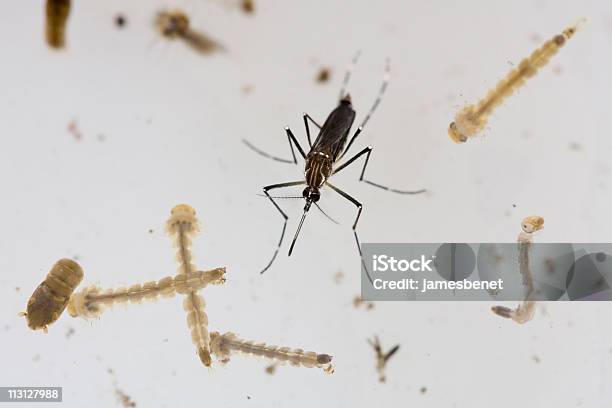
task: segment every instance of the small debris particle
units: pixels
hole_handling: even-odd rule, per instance
[[[512,204],[513,208],[516,208],[518,206],[516,204]]]
[[[251,398],[251,396],[247,395],[247,399],[250,400]]]
[[[154,232],[154,230],[153,229],[149,229],[148,232],[149,234],[153,234]]]
[[[265,372],[270,375],[274,375],[276,370],[277,365],[275,364],[271,364],[265,368]]]
[[[255,10],[255,4],[254,0],[242,0],[241,7],[243,11],[247,14],[253,14]]]
[[[74,328],[70,327],[69,326],[68,330],[67,330],[65,335],[66,339],[70,338],[75,332]]]
[[[555,75],[561,75],[563,72],[564,71],[562,66],[558,65],[556,65],[552,67],[552,70]]]
[[[420,393],[422,394],[426,394],[428,390],[427,387],[424,386],[420,388]]]
[[[119,401],[122,405],[125,408],[132,408],[137,406],[135,402],[130,398],[130,396],[125,393],[121,390],[120,389],[116,389],[116,394]]]
[[[72,135],[76,141],[81,141],[82,139],[82,134],[78,128],[78,124],[76,120],[73,120],[69,122],[68,126],[68,130]]]
[[[254,86],[250,84],[246,84],[242,86],[241,90],[244,95],[247,95],[253,92],[254,88]]]
[[[339,271],[334,274],[333,279],[336,284],[341,284],[344,278],[344,273],[341,271]]]
[[[319,83],[324,83],[328,82],[331,76],[331,72],[329,68],[325,67],[324,67],[319,70],[319,71],[316,77],[316,81]]]
[[[358,295],[356,295],[353,299],[353,306],[357,309],[364,305],[366,310],[371,310],[375,307],[373,302],[365,301]]]
[[[535,355],[533,356],[532,357],[533,361],[536,363],[540,363],[541,361],[539,357]]]
[[[40,354],[35,354],[32,359],[33,362],[38,362],[40,359]]]
[[[18,286],[16,286],[15,289],[16,292],[20,292],[21,288]]]
[[[121,29],[125,27],[127,24],[127,20],[125,16],[121,14],[117,14],[114,19],[115,25],[116,27]]]
[[[582,149],[581,143],[573,142],[569,144],[569,146],[570,150],[575,151],[581,151]]]
[[[542,37],[540,34],[534,33],[530,35],[529,38],[532,42],[539,44],[542,42]]]

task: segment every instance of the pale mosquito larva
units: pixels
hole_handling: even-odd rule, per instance
[[[178,275],[192,272],[196,267],[192,264],[191,245],[191,237],[199,231],[199,224],[197,219],[195,210],[190,206],[185,204],[181,204],[174,207],[171,211],[171,215],[165,226],[169,235],[174,238],[174,244],[177,250],[176,258],[179,264]],[[197,348],[198,355],[205,366],[209,367],[212,363],[210,352],[210,336],[208,330],[208,318],[204,308],[205,304],[203,297],[194,290],[187,293],[182,306],[187,313],[187,323],[191,333],[191,337],[193,342]]]
[[[35,290],[28,301],[26,312],[21,313],[26,319],[28,327],[34,330],[42,329],[46,334],[48,326],[57,320],[68,304],[71,294],[81,281],[83,277],[83,272],[80,266],[72,260],[68,259],[59,259],[54,265],[44,280]]]
[[[517,240],[518,250],[518,258],[519,269],[523,279],[523,284],[526,289],[526,294],[522,303],[518,305],[516,309],[512,309],[502,306],[496,306],[492,307],[492,311],[496,314],[505,318],[509,318],[520,324],[526,323],[532,319],[535,312],[536,302],[533,298],[534,293],[533,276],[530,268],[529,255],[530,250],[534,233],[540,230],[544,227],[544,219],[539,216],[530,216],[523,219],[521,225],[521,231],[518,236]]]
[[[102,289],[94,284],[72,295],[68,304],[68,312],[72,317],[97,318],[107,309],[116,304],[127,303],[137,304],[144,300],[149,301],[155,300],[161,297],[171,297],[177,294],[185,294],[202,289],[211,284],[220,284],[224,282],[225,268],[217,268],[210,271],[197,271],[179,275],[174,277],[170,276],[159,280],[113,289]]]
[[[155,25],[160,34],[164,37],[170,39],[181,39],[196,51],[202,54],[209,54],[224,49],[218,42],[201,32],[193,30],[190,26],[190,21],[188,16],[183,12],[179,10],[162,10],[157,13],[155,20]]]
[[[475,105],[467,105],[458,112],[454,121],[449,125],[448,134],[455,143],[464,143],[471,137],[479,135],[485,129],[490,114],[518,89],[524,85],[528,79],[534,76],[559,50],[577,31],[584,20],[580,20],[579,22],[567,28],[561,33],[548,40],[528,57],[522,60],[517,68],[510,71],[504,79],[500,80],[494,88],[481,100]]]
[[[64,48],[65,42],[65,37],[66,25],[70,12],[71,0],[47,0],[46,5],[46,25],[45,30],[46,40],[49,46],[56,49]]]
[[[377,361],[376,368],[378,372],[379,376],[379,382],[383,383],[386,382],[386,375],[385,371],[387,362],[399,349],[400,345],[398,344],[391,348],[388,352],[384,353],[381,345],[378,336],[374,336],[373,340],[368,339],[368,343],[371,345],[375,352]]]
[[[273,345],[268,345],[263,342],[256,343],[238,338],[236,334],[229,332],[222,334],[218,332],[211,332],[211,352],[223,363],[227,363],[230,359],[231,354],[238,352],[259,357],[264,357],[278,364],[284,364],[288,363],[294,366],[301,366],[309,368],[317,367],[322,369],[327,373],[333,373],[334,369],[331,363],[332,356],[325,354],[321,354],[311,351],[305,351],[301,349],[292,349],[288,347],[280,347]]]

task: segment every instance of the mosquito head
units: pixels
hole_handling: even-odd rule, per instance
[[[306,187],[303,191],[302,195],[306,201],[305,211],[308,211],[312,203],[315,203],[319,201],[320,197],[320,192],[318,188],[314,187]]]

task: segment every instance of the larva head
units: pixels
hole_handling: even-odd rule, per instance
[[[448,134],[451,139],[452,140],[456,143],[464,143],[466,142],[468,138],[459,131],[455,122],[452,122],[449,126],[448,130]]]
[[[217,268],[211,271],[211,283],[214,284],[220,284],[225,283],[226,279],[225,278],[226,268],[224,267],[220,267],[222,268]]]
[[[176,233],[177,227],[180,224],[183,228],[184,232],[197,232],[199,228],[198,223],[196,216],[196,211],[190,206],[186,204],[179,204],[174,207],[171,211],[171,215],[167,222],[166,227],[169,234],[173,234]]]
[[[165,37],[170,38],[175,38],[184,35],[189,29],[189,19],[186,14],[178,10],[172,11],[159,11],[156,17],[155,24],[160,33]]]
[[[526,233],[530,234],[543,229],[544,223],[544,218],[539,216],[530,216],[523,219],[521,224],[522,230]]]

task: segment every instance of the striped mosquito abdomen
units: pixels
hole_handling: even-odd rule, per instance
[[[219,284],[224,282],[225,268],[219,268],[209,271],[198,271],[186,274],[181,274],[174,277],[170,276],[159,280],[113,289],[104,290],[94,284],[72,295],[68,305],[68,312],[72,317],[97,318],[107,309],[114,305],[129,302],[136,305],[142,301],[154,301],[161,297],[171,297],[177,294],[185,294],[202,289],[211,284]]]
[[[46,36],[46,40],[49,46],[56,49],[63,48],[65,44],[65,34],[67,21],[70,12],[71,0],[47,0],[46,5],[46,25],[45,30]]]
[[[449,125],[448,134],[455,143],[464,143],[471,137],[476,136],[482,132],[487,124],[489,115],[518,89],[524,85],[528,79],[533,77],[543,67],[548,64],[550,60],[576,32],[580,23],[577,23],[547,41],[527,58],[523,59],[517,67],[509,72],[505,78],[499,81],[495,88],[489,91],[485,97],[475,105],[468,105],[458,112],[454,121]]]
[[[24,314],[26,318],[28,326],[33,330],[43,329],[46,333],[47,326],[56,321],[67,306],[72,293],[82,280],[83,276],[83,272],[80,266],[75,262],[69,259],[62,259],[55,263],[43,282],[37,287],[29,299],[26,312]]]
[[[211,349],[213,354],[222,362],[228,362],[232,353],[237,352],[265,358],[269,359],[279,364],[289,364],[295,366],[301,366],[309,368],[317,367],[322,369],[328,373],[333,373],[332,356],[325,354],[321,354],[311,351],[305,351],[301,349],[292,349],[288,347],[280,347],[272,345],[268,345],[263,342],[257,343],[240,339],[237,335],[231,332],[227,332],[223,334],[216,332],[211,332]]]

